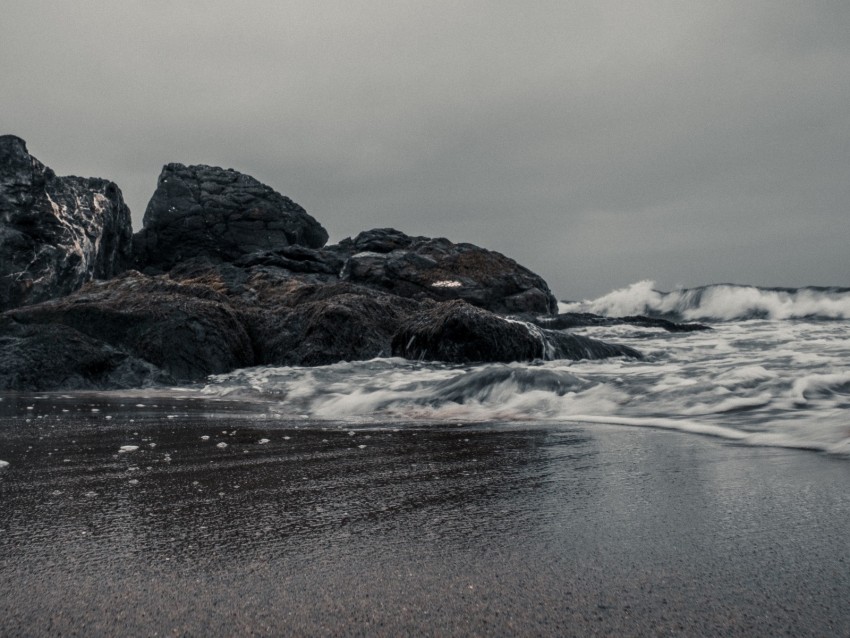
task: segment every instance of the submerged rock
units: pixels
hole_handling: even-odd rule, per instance
[[[166,271],[182,261],[201,256],[218,261],[232,261],[249,253],[292,245],[320,248],[327,242],[328,235],[324,228],[299,205],[254,178],[234,170],[202,165],[189,166],[173,163],[162,168],[157,187],[144,214],[143,229],[133,237],[137,268]]]
[[[112,182],[100,178],[59,177],[50,169],[29,154],[23,140],[10,134],[0,137],[0,311],[69,294],[90,280],[109,278],[124,270],[130,264],[132,234],[130,212],[124,203],[120,189]]]
[[[559,330],[577,327],[594,326],[631,325],[643,327],[658,328],[671,332],[689,332],[711,330],[709,326],[698,323],[680,323],[660,318],[638,315],[619,317],[610,317],[602,316],[591,313],[562,313],[551,317],[541,317],[527,316],[526,319],[544,328]]]
[[[574,335],[545,330],[529,323],[496,315],[457,300],[432,305],[406,322],[396,334],[392,343],[394,355],[412,359],[467,363],[527,361],[538,359],[596,359],[620,356],[640,358],[640,354],[633,349]]]

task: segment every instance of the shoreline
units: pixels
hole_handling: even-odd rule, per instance
[[[642,428],[567,425],[557,429],[456,425],[358,430],[300,421],[248,423],[244,418],[186,416],[177,418],[133,408],[107,419],[69,412],[51,420],[0,418],[0,448],[11,465],[0,472],[0,565],[0,616],[9,635],[110,634],[469,635],[473,634],[614,635],[672,634],[677,635],[842,635],[850,632],[850,545],[845,532],[850,513],[850,467],[845,460],[798,450],[743,446],[717,439]],[[132,444],[140,449],[121,454],[119,447]]]

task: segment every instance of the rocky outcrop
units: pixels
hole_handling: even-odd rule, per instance
[[[232,261],[235,265],[243,267],[264,266],[284,269],[296,276],[311,275],[310,281],[330,283],[342,281],[407,299],[444,301],[462,299],[475,306],[498,313],[550,314],[558,305],[546,283],[541,277],[501,254],[466,243],[455,244],[444,238],[411,237],[396,229],[374,229],[318,250],[300,246],[286,246],[252,253]]]
[[[639,357],[637,351],[553,330],[568,319],[553,316],[557,303],[543,278],[497,252],[441,238],[413,237],[394,229],[374,229],[326,247],[327,231],[297,204],[254,179],[235,171],[205,166],[165,165],[146,213],[142,232],[130,235],[129,213],[115,184],[98,179],[60,178],[29,155],[19,137],[0,137],[0,257],[0,290],[5,310],[0,316],[0,388],[33,390],[130,387],[199,381],[209,375],[254,365],[315,365],[393,356],[458,363],[501,362],[562,358]],[[146,272],[125,269],[131,261]]]
[[[217,261],[232,261],[252,252],[299,244],[309,248],[321,248],[327,241],[328,235],[324,228],[299,205],[253,178],[233,170],[202,165],[190,166],[173,163],[164,166],[154,193],[145,212],[142,230],[134,236],[136,268],[154,271],[167,271],[179,262],[201,256]]]
[[[129,208],[124,203],[120,189],[114,183],[98,178],[60,177],[29,154],[24,141],[12,135],[0,136],[0,311],[69,294],[91,279],[106,279],[122,271],[130,264],[132,232]]]

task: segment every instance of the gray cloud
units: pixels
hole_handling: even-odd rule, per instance
[[[751,1],[621,3],[610,1],[513,3],[493,2],[160,2],[110,3],[100,0],[60,3],[7,1],[0,29],[0,81],[3,89],[0,129],[25,137],[31,152],[59,172],[104,176],[120,183],[138,226],[161,165],[170,161],[224,165],[252,174],[304,205],[338,239],[373,226],[395,226],[412,233],[446,236],[498,249],[543,274],[562,298],[595,295],[642,278],[655,278],[661,287],[728,281],[766,285],[850,285],[848,154],[850,138],[850,5],[845,2]]]

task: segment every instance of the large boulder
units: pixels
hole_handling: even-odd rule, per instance
[[[0,311],[69,294],[90,280],[108,278],[124,270],[130,264],[132,233],[130,211],[124,203],[120,189],[112,182],[98,178],[60,177],[28,153],[25,142],[16,136],[0,135]]]
[[[466,243],[455,243],[443,238],[409,237],[394,229],[376,229],[362,233],[352,240],[340,243],[338,250],[348,250],[350,254],[340,275],[342,279],[387,291],[400,296],[418,299],[450,300],[461,299],[475,306],[499,313],[531,313],[550,314],[556,311],[557,301],[546,283],[541,277],[504,255]]]
[[[232,261],[253,252],[298,244],[310,248],[321,248],[327,241],[328,235],[325,229],[298,204],[251,177],[233,170],[201,165],[188,166],[174,163],[164,166],[158,180],[158,184],[145,212],[142,230],[133,237],[137,268],[166,271],[182,261],[201,256],[217,261]]]

